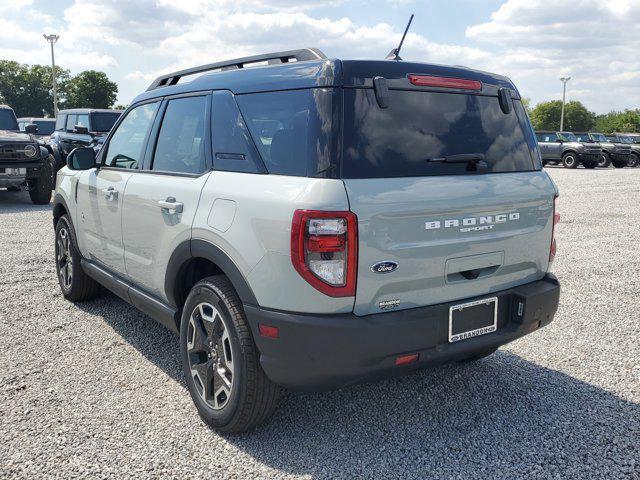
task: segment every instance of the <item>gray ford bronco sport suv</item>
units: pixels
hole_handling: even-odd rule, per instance
[[[536,135],[542,158],[543,164],[557,164],[561,162],[565,168],[575,169],[581,164],[586,168],[592,169],[599,165],[602,154],[602,149],[597,145],[584,143],[571,132],[536,131]]]
[[[52,171],[54,159],[43,145],[32,135],[36,133],[36,125],[29,125],[25,133],[19,132],[19,126],[14,111],[6,105],[0,105],[0,187],[15,191],[24,188],[28,189],[31,200],[34,204],[47,204],[51,201],[52,183]]]
[[[264,421],[274,410],[281,387],[315,390],[333,388],[407,372],[443,362],[470,360],[491,354],[502,345],[551,323],[559,302],[560,286],[549,270],[555,254],[554,227],[559,218],[555,210],[556,187],[542,167],[534,134],[516,87],[505,77],[468,69],[399,61],[360,61],[329,59],[313,48],[245,58],[198,67],[160,77],[123,114],[96,155],[93,148],[74,149],[58,177],[53,209],[57,273],[63,296],[72,301],[88,300],[99,293],[101,284],[178,334],[186,383],[201,418],[220,431],[242,432]],[[207,71],[188,83],[178,80]]]
[[[622,168],[628,165],[630,159],[631,149],[629,145],[621,143],[615,143],[606,138],[602,133],[580,132],[574,133],[578,139],[587,145],[598,145],[602,148],[602,152],[598,167],[606,168],[612,164],[616,168]]]

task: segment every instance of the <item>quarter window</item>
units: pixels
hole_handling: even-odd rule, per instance
[[[111,167],[131,169],[137,169],[138,165],[141,161],[144,153],[145,142],[154,119],[158,108],[159,102],[155,102],[135,107],[130,111],[119,125],[113,134],[107,147],[104,164]]]
[[[200,174],[207,170],[205,158],[205,133],[206,97],[198,96],[169,100],[158,136],[153,162],[152,170],[157,171],[193,174]]]

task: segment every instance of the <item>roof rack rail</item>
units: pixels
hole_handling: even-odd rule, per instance
[[[195,67],[159,76],[152,83],[147,89],[147,91],[153,90],[157,88],[176,85],[182,77],[206,72],[216,70],[231,70],[244,68],[247,64],[262,62],[266,61],[270,64],[277,64],[288,63],[292,60],[299,61],[326,59],[326,55],[318,49],[314,48],[306,48],[295,50],[285,51],[238,58]]]

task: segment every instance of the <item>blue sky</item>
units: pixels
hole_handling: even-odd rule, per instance
[[[49,63],[49,52],[41,33],[54,32],[61,35],[56,51],[59,64],[75,73],[87,69],[103,70],[119,84],[119,101],[126,104],[159,73],[236,56],[308,46],[320,47],[329,57],[383,58],[397,43],[410,14],[417,14],[403,52],[404,59],[435,63],[456,64],[500,73],[510,77],[533,103],[561,97],[560,75],[571,75],[567,98],[579,100],[598,113],[640,106],[640,0],[376,0],[140,0],[127,2],[119,0],[0,0],[0,58],[29,63]]]

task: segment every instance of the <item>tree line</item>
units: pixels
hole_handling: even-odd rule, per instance
[[[615,111],[605,114],[598,115],[588,110],[580,101],[570,101],[565,104],[564,131],[595,131],[607,134],[615,132],[640,132],[640,109],[620,111]],[[528,109],[535,130],[550,130],[555,131],[560,128],[560,123],[562,104],[559,100],[538,103],[533,109]]]
[[[51,66],[21,64],[14,61],[0,60],[0,104],[7,104],[12,107],[18,117],[27,116],[53,116],[52,70]],[[56,67],[56,74],[59,109],[88,107],[93,108],[111,108],[116,101],[118,90],[117,84],[109,79],[105,73],[93,70],[84,71],[74,76],[66,69]]]

